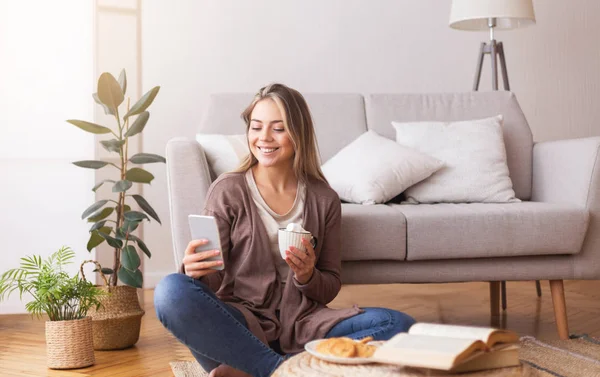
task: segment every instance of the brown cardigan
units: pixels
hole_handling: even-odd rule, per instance
[[[283,353],[294,353],[302,351],[304,344],[314,339],[321,338],[338,322],[362,312],[358,307],[336,310],[325,306],[335,298],[341,287],[340,273],[341,265],[340,245],[341,241],[341,205],[338,195],[326,183],[313,179],[308,182],[303,216],[305,228],[318,238],[316,251],[316,267],[310,281],[303,286],[294,279],[292,270],[288,273],[286,284],[282,286],[274,263],[266,230],[253,201],[243,173],[228,173],[220,176],[209,188],[203,214],[215,217],[218,224],[225,263],[225,270],[201,278],[216,294],[223,301],[237,308],[243,313],[251,332],[266,344],[278,339]],[[275,310],[280,309],[280,320],[276,318]]]

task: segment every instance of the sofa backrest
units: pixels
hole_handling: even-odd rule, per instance
[[[307,93],[303,94],[310,108],[314,123],[316,135],[322,160],[323,163],[367,130],[365,111],[363,96],[359,94],[329,93]],[[198,130],[198,133],[215,134],[245,134],[245,125],[241,117],[241,113],[252,100],[254,95],[250,93],[220,93],[212,94],[209,98],[207,110]]]
[[[367,121],[368,128],[387,138],[395,140],[395,131],[390,122],[395,121],[401,122],[416,121],[454,121],[484,118],[502,114],[504,118],[503,128],[505,145],[507,153],[507,161],[514,190],[517,197],[523,200],[528,200],[531,196],[533,140],[531,131],[524,115],[513,93],[504,91],[492,91],[488,92],[476,92],[429,94],[370,94],[365,96]]]
[[[364,97],[360,94],[336,93],[303,93],[311,110],[323,163],[369,128],[393,141],[396,137],[391,121],[449,121],[474,119],[494,116],[501,113],[504,117],[504,135],[509,170],[516,196],[524,200],[530,199],[531,193],[533,140],[531,132],[524,115],[515,97],[511,92],[502,91],[474,92],[439,94],[369,94]],[[244,134],[245,126],[241,118],[241,112],[252,101],[253,93],[217,93],[210,96],[206,113],[198,130],[199,133],[216,134]]]

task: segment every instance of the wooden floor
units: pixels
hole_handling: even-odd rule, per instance
[[[153,290],[147,290],[142,293],[146,314],[143,319],[141,338],[135,347],[121,351],[96,351],[96,364],[89,368],[67,371],[57,371],[46,369],[45,362],[44,320],[32,320],[29,315],[10,315],[0,316],[0,376],[106,376],[121,377],[144,376],[172,376],[169,365],[171,360],[192,360],[190,353],[169,334],[156,319],[152,303]],[[419,321],[486,326],[491,324],[489,304],[489,285],[485,283],[443,284],[345,286],[331,306],[336,307],[346,307],[356,304],[360,306],[384,306],[409,313]],[[542,282],[543,295],[539,300],[536,295],[534,282],[508,282],[508,311],[498,319],[500,325],[524,335],[532,335],[542,339],[558,339],[554,323],[551,298],[548,282]],[[566,300],[571,333],[586,333],[600,338],[600,281],[565,281]]]

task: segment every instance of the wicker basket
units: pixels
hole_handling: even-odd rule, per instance
[[[88,314],[92,319],[94,350],[113,350],[124,349],[132,346],[139,340],[142,316],[146,313],[140,306],[136,288],[128,286],[109,286],[106,277],[100,272],[101,275],[107,285],[99,288],[110,294],[101,298],[102,307],[96,311],[95,308],[91,308]],[[84,264],[90,262],[97,264],[99,272],[102,268],[94,261],[85,261],[81,266],[81,272],[83,276],[83,265]]]
[[[92,336],[92,321],[90,317],[83,318],[85,319],[62,321],[47,321],[45,325],[47,357],[47,366],[52,369],[68,369],[88,367],[94,364],[95,360]]]

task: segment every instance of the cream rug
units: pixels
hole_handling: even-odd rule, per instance
[[[197,361],[171,361],[170,364],[173,373],[175,377],[204,377],[209,375],[207,374]]]
[[[531,337],[521,337],[520,357],[522,362],[522,367],[506,368],[461,374],[462,377],[600,377],[600,340],[586,335],[572,335],[570,340],[562,340],[543,342]],[[425,371],[416,369],[374,364],[351,366],[333,364],[321,361],[304,352],[289,359],[276,370],[273,377],[289,376],[294,377],[330,377],[334,376],[363,377],[378,376],[400,377],[443,376],[448,374],[431,371]],[[208,375],[196,361],[174,361],[170,363],[174,377],[204,377]]]

